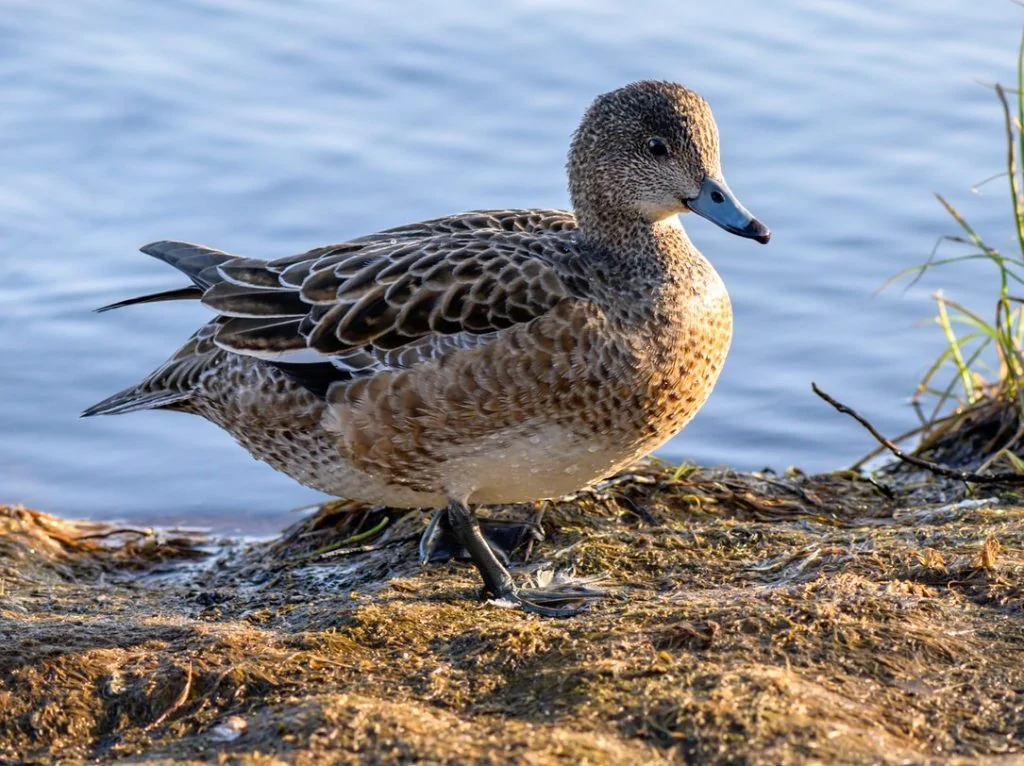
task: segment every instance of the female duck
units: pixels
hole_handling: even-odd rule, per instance
[[[573,613],[588,594],[576,589],[520,590],[482,535],[471,504],[520,502],[561,496],[598,481],[656,448],[681,429],[705,402],[721,370],[730,342],[733,313],[720,276],[687,238],[677,214],[692,211],[741,236],[767,243],[770,232],[736,200],[721,176],[717,129],[705,100],[680,85],[651,81],[635,83],[599,97],[588,110],[572,140],[567,169],[574,213],[554,210],[477,211],[405,226],[266,263],[180,242],[157,242],[142,250],[187,274],[193,285],[113,305],[195,297],[217,313],[165,364],[140,383],[86,410],[85,416],[161,408],[200,414],[228,431],[254,456],[319,491],[376,505],[444,508],[442,516],[482,573],[485,595],[512,601],[529,610],[554,617]]]

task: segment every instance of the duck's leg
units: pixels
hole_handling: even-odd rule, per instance
[[[443,524],[448,515],[445,507],[434,511],[420,538],[418,545],[418,554],[419,562],[423,567],[430,562],[438,559],[443,555],[445,559],[455,557],[455,552],[441,546],[444,529]]]
[[[544,535],[540,523],[541,514],[537,512],[530,520],[523,522],[482,519],[477,520],[484,537],[503,565],[508,566],[513,555],[523,547],[532,548],[533,543],[543,541]],[[431,562],[446,561],[456,558],[467,558],[469,554],[456,537],[448,521],[448,512],[446,507],[434,512],[420,539],[418,547],[418,555],[421,566]]]
[[[527,590],[517,588],[508,570],[498,558],[484,537],[474,513],[464,504],[454,500],[445,508],[452,531],[459,542],[467,551],[482,577],[484,583],[483,594],[489,598],[510,601],[526,611],[549,617],[565,617],[572,616],[586,609],[591,600],[603,597],[604,593],[579,586],[557,586],[550,589]]]

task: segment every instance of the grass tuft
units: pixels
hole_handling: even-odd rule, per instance
[[[946,346],[920,379],[912,399],[922,423],[896,440],[921,437],[917,452],[950,459],[950,452],[959,453],[960,463],[974,462],[981,470],[1000,460],[1016,471],[1024,466],[1017,458],[1024,436],[1024,297],[1024,211],[1024,172],[1020,159],[1024,151],[1024,35],[1017,56],[1017,87],[1012,93],[999,84],[993,87],[1003,112],[1006,150],[1006,169],[992,178],[1006,177],[1016,235],[1014,252],[1003,252],[989,244],[949,200],[936,193],[939,202],[955,222],[961,231],[940,238],[926,261],[895,274],[883,287],[903,278],[912,277],[910,287],[932,269],[968,261],[987,261],[995,268],[998,291],[989,318],[938,291],[934,294],[937,310],[934,320],[944,335]],[[952,442],[966,433],[972,438],[969,451]],[[960,249],[956,254],[939,258],[940,251],[949,246]]]

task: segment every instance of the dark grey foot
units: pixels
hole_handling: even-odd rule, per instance
[[[483,593],[485,597],[511,602],[526,611],[549,617],[567,617],[575,615],[587,609],[591,601],[605,596],[602,592],[576,585],[561,585],[550,588],[532,589],[522,589],[517,588],[508,570],[499,559],[481,531],[480,525],[472,511],[461,503],[453,501],[445,510],[452,533],[469,555],[483,578]]]
[[[544,589],[521,589],[513,587],[512,591],[501,596],[488,596],[513,603],[525,611],[548,617],[571,617],[586,611],[592,602],[606,597],[604,592],[576,585],[565,585]]]
[[[539,512],[530,521],[522,522],[481,519],[477,521],[485,539],[501,562],[507,566],[514,555],[522,550],[527,560],[534,543],[544,541]],[[423,565],[455,559],[471,559],[471,555],[455,535],[449,522],[447,509],[443,509],[434,512],[419,541],[418,552],[419,561]]]

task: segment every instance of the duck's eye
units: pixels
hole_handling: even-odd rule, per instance
[[[654,136],[647,141],[647,148],[653,156],[661,158],[669,155],[669,148],[663,139]]]

